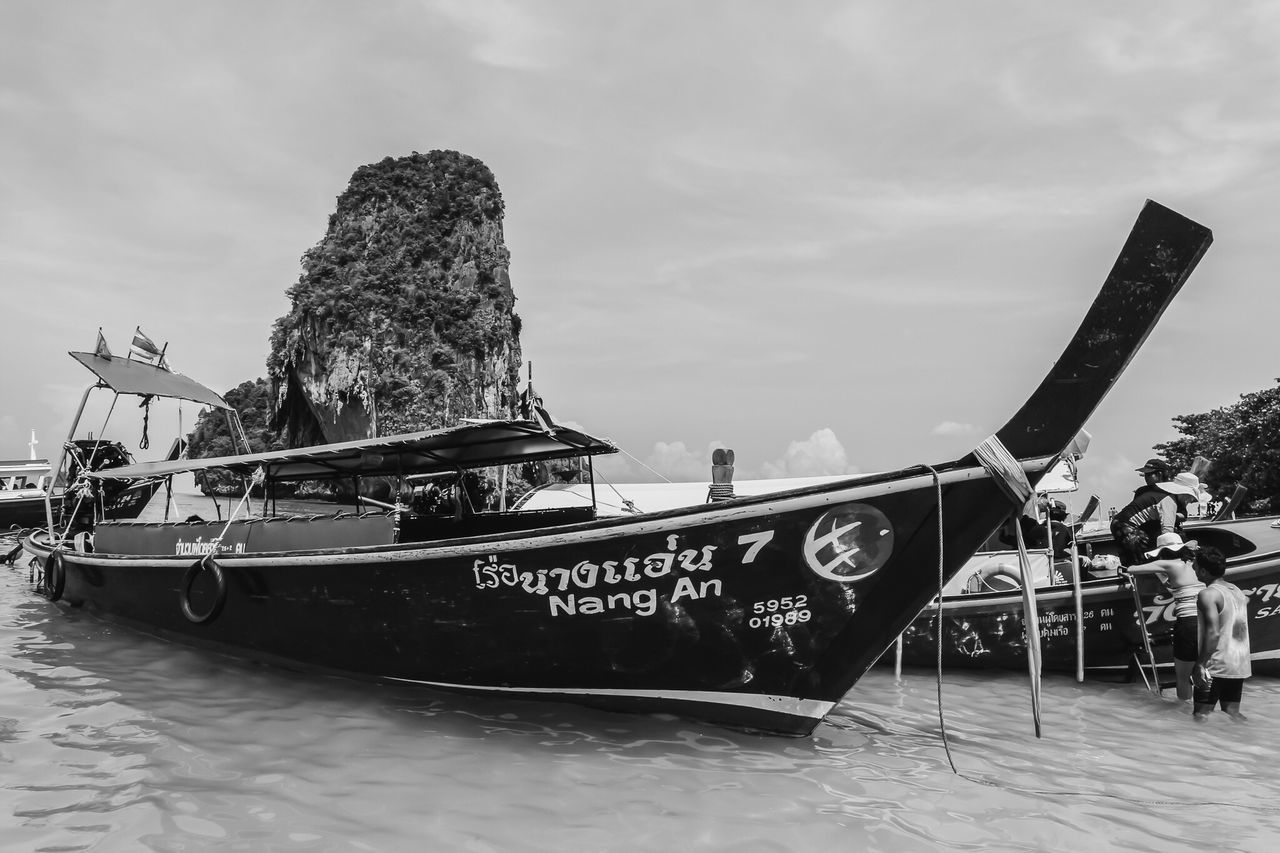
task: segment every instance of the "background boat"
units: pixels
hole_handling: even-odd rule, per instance
[[[1077,624],[1083,625],[1083,669],[1095,674],[1124,673],[1140,663],[1146,665],[1144,626],[1159,666],[1172,666],[1173,598],[1158,581],[1151,578],[1111,577],[1081,580],[1082,623],[1077,623],[1074,587],[1069,583],[1050,583],[1052,567],[1046,554],[1037,554],[1033,560],[1044,670],[1069,672],[1078,669]],[[972,581],[996,565],[1017,566],[1016,552],[989,552],[976,555],[948,584],[940,601],[931,603],[902,635],[901,664],[911,666],[935,666],[939,657],[937,634],[940,609],[943,628],[941,659],[944,668],[1026,669],[1026,649],[1020,589],[967,593],[977,585]],[[1219,521],[1192,522],[1184,528],[1184,538],[1221,549],[1228,559],[1227,578],[1248,596],[1250,641],[1255,674],[1280,674],[1280,517],[1258,517]],[[1079,539],[1080,554],[1086,557],[1120,553],[1109,534],[1100,532]],[[1137,617],[1132,584],[1136,579],[1141,603],[1141,623]]]

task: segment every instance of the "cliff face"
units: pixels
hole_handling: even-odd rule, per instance
[[[275,322],[267,367],[275,401],[275,425],[286,432],[288,446],[296,447],[449,426],[466,417],[513,417],[522,354],[502,226],[503,200],[490,170],[477,159],[451,151],[431,151],[360,167],[339,199],[323,239],[303,256],[300,280],[288,290],[292,310]]]

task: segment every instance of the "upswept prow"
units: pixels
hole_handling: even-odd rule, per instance
[[[1211,230],[1153,201],[1147,200],[1100,292],[1059,360],[1027,402],[997,433],[998,438],[1014,457],[1023,458],[1059,453],[1067,446],[1126,368],[1212,242]]]

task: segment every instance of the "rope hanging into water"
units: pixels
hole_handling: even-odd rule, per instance
[[[933,478],[936,499],[938,526],[938,554],[937,569],[938,581],[936,643],[936,684],[938,717],[944,750],[953,773],[960,775],[957,769],[950,749],[943,709],[942,686],[943,636],[943,617],[942,598],[945,581],[944,576],[944,534],[942,504],[942,495],[940,478],[936,470],[930,466],[924,465]]]
[[[1012,785],[973,776],[958,770],[949,743],[942,700],[943,624],[942,592],[945,583],[944,572],[944,536],[941,483],[938,473],[931,466],[923,465],[933,477],[938,513],[938,588],[936,644],[936,683],[938,716],[942,743],[952,773],[974,783],[997,789],[1042,796],[1072,796],[1110,799],[1136,805],[1181,807],[1190,806],[1209,806],[1243,808],[1272,813],[1280,813],[1280,807],[1220,801],[1184,801],[1143,799],[1102,792],[1051,790]],[[1039,695],[1037,678],[1034,702],[1036,706],[1036,735],[1040,738]],[[1028,559],[1019,524],[1017,533],[1020,559]],[[1003,447],[994,436],[989,440]],[[1029,571],[1024,569],[1024,578],[1029,578]],[[1027,482],[1024,473],[1021,481]],[[1009,459],[1014,458],[1004,450]],[[1030,585],[1024,582],[1024,590]]]

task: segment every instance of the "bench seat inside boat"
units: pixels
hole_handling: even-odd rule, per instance
[[[588,521],[596,517],[591,506],[513,512],[472,514],[460,517],[402,515],[398,537],[393,513],[374,513],[276,517],[240,519],[228,525],[223,521],[147,522],[125,521],[104,521],[95,526],[94,551],[104,554],[205,556],[214,547],[213,541],[221,534],[218,553],[272,553],[423,542],[539,529]]]
[[[340,548],[392,544],[395,540],[395,522],[390,514],[378,512],[361,515],[349,514],[238,519],[229,525],[224,521],[194,521],[161,523],[116,521],[101,522],[95,528],[94,551],[104,554],[205,556],[213,547],[213,541],[222,533],[218,553],[258,553]]]

